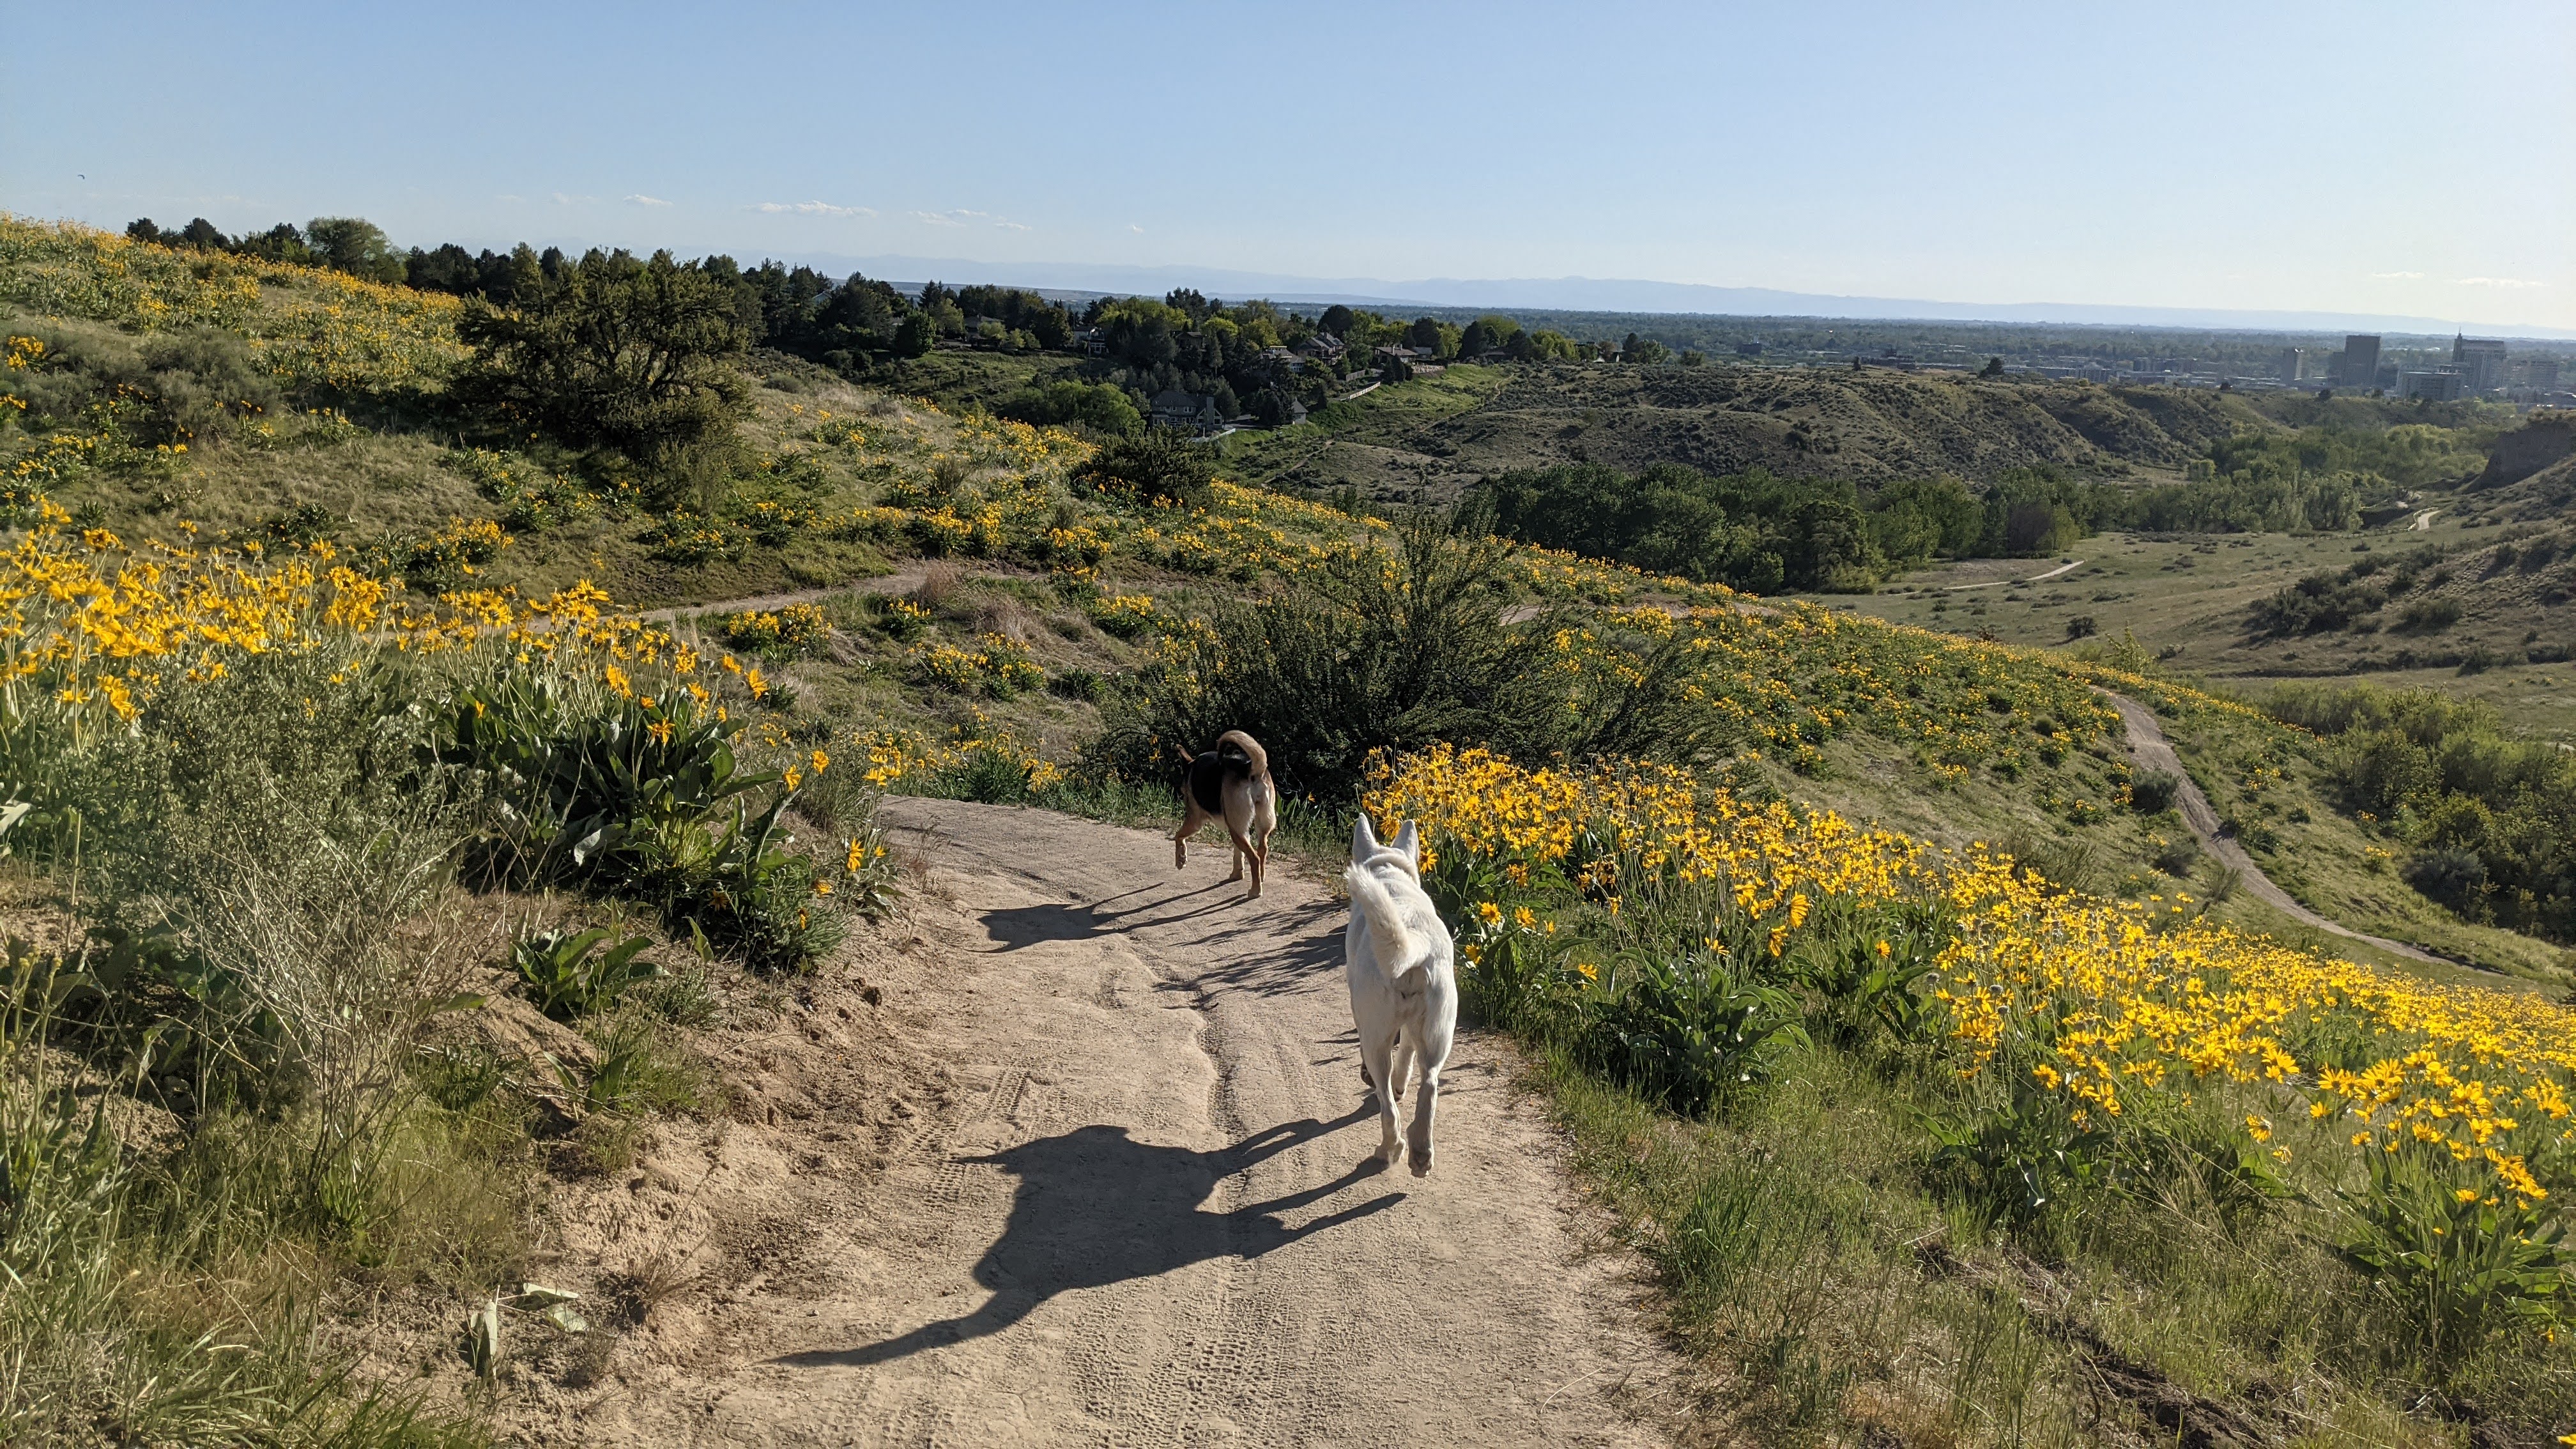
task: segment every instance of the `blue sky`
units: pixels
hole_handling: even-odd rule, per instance
[[[109,226],[203,215],[231,230],[326,214],[367,215],[402,243],[535,241],[777,254],[1176,264],[1337,277],[1626,277],[1893,297],[2400,313],[2576,327],[2576,4],[1752,5],[577,5],[0,2],[0,208]]]

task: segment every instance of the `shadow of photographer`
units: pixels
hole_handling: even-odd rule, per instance
[[[1320,1201],[1379,1169],[1371,1158],[1330,1182],[1222,1213],[1199,1207],[1221,1180],[1283,1151],[1364,1119],[1374,1108],[1367,1105],[1332,1123],[1306,1119],[1273,1127],[1228,1148],[1207,1152],[1135,1142],[1124,1127],[1092,1124],[967,1161],[993,1163],[1020,1181],[1009,1219],[972,1274],[992,1295],[971,1313],[922,1326],[890,1340],[845,1350],[819,1350],[781,1356],[772,1363],[807,1367],[871,1365],[1000,1332],[1059,1294],[1160,1275],[1201,1261],[1226,1257],[1253,1258],[1400,1203],[1404,1194],[1392,1192],[1292,1227],[1275,1215]]]

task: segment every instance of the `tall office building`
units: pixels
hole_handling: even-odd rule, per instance
[[[2305,379],[2307,366],[2306,349],[2292,347],[2283,349],[2280,354],[2278,368],[2279,379],[2286,383],[2295,383]]]
[[[2338,385],[2352,389],[2373,387],[2378,372],[2381,337],[2374,335],[2347,335],[2337,378]]]
[[[2456,367],[2401,371],[2399,378],[2399,396],[2406,398],[2422,398],[2438,401],[2455,400],[2462,396],[2463,377]]]
[[[2470,339],[2455,335],[2454,363],[2461,375],[2461,388],[2464,393],[2477,394],[2503,387],[2506,379],[2507,350],[2504,341],[2491,339]]]

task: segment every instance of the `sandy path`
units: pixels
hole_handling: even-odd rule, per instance
[[[1958,591],[1998,587],[2017,586],[2052,580],[2081,567],[2088,560],[2076,559],[2042,574],[2020,579],[2005,579],[1960,585],[1946,586],[1946,591]]]
[[[888,573],[835,585],[669,607],[644,612],[640,617],[649,621],[667,623],[689,616],[776,609],[798,603],[812,602],[838,595],[905,595],[920,587],[935,560],[910,558]],[[958,564],[962,580],[991,577],[1035,579],[1040,576],[1031,571],[987,562],[970,567],[963,563]]]
[[[2141,765],[2173,775],[2178,783],[2176,802],[2184,819],[2204,848],[2225,865],[2239,872],[2241,888],[2299,922],[2340,937],[2363,942],[2420,962],[2454,965],[2417,947],[2353,930],[2309,910],[2271,881],[2234,837],[2220,833],[2220,822],[2212,806],[2188,774],[2152,712],[2138,702],[2109,691],[2100,691],[2118,710],[2124,721],[2128,746]]]
[[[935,862],[927,898],[908,908],[906,948],[936,968],[888,982],[886,1012],[924,1026],[914,1042],[958,1087],[879,1173],[787,1172],[802,1227],[701,1348],[584,1410],[567,1429],[585,1443],[952,1445],[1634,1445],[1662,1442],[1639,1418],[1672,1409],[1675,1364],[1647,1327],[1616,1256],[1579,1251],[1585,1225],[1537,1103],[1515,1099],[1500,1050],[1470,1035],[1452,1061],[1441,1105],[1438,1170],[1428,1179],[1361,1170],[1378,1130],[1361,1093],[1339,958],[1344,909],[1315,884],[1276,872],[1260,902],[1223,883],[1225,852],[1201,846],[1177,873],[1165,838],[1030,810],[895,798],[884,819]]]

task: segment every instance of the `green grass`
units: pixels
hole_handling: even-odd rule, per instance
[[[2517,657],[2530,643],[2563,643],[2576,622],[2568,604],[2544,604],[2538,588],[2505,590],[2483,582],[2476,555],[2500,536],[2493,528],[2466,528],[2446,517],[2430,529],[2319,535],[2148,536],[2112,533],[2085,540],[2048,559],[1959,561],[1915,573],[1867,597],[1818,600],[1858,615],[2015,644],[2047,646],[2075,643],[2074,621],[2090,620],[2098,638],[2128,633],[2171,668],[2216,681],[2278,677],[2332,677],[2351,672],[2408,672],[2449,689],[2456,670],[2391,671],[2400,651],[2453,659],[2481,651]],[[2401,607],[2383,609],[2382,626],[2368,633],[2336,631],[2291,638],[2260,637],[2248,621],[2251,607],[2310,574],[2345,568],[2365,557],[2395,558],[2428,545],[2458,557],[2451,591],[2462,595],[2468,614],[2459,624],[2433,631],[2395,628]],[[2080,559],[2081,566],[2042,583],[2024,582]]]
[[[1813,1049],[1784,1066],[1779,1083],[1728,1116],[1702,1121],[1676,1118],[1553,1055],[1532,1074],[1573,1143],[1575,1171],[1653,1268],[1672,1332],[1715,1372],[1719,1419],[1761,1443],[2076,1444],[2156,1431],[2138,1404],[2097,1389],[2107,1349],[2191,1394],[2246,1410],[2279,1384],[2301,1383],[2305,1398],[2270,1425],[2290,1443],[2451,1443],[2444,1425],[2407,1417],[2369,1392],[2382,1367],[2353,1356],[2352,1336],[2368,1317],[2366,1285],[2315,1241],[2316,1223],[2294,1217],[2245,1221],[2213,1234],[2203,1189],[2190,1182],[2088,1202],[2084,1221],[2061,1223],[2058,1248],[2035,1259],[2006,1230],[1941,1192],[1918,1119],[1944,1110],[1956,1084],[1933,1065]]]

